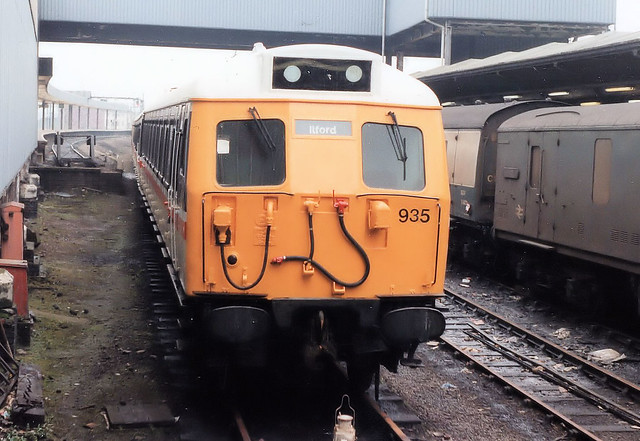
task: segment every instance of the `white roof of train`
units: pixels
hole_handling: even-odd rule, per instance
[[[156,100],[147,100],[145,111],[162,108],[174,104],[192,99],[287,99],[367,102],[424,106],[440,106],[439,100],[430,88],[418,80],[384,63],[380,55],[366,51],[343,46],[314,44],[296,45],[265,49],[261,43],[257,43],[251,52],[240,53],[203,72],[197,79],[163,94]],[[274,57],[298,57],[318,59],[351,60],[370,60],[372,65],[371,78],[371,88],[369,92],[274,89],[272,85],[272,66]]]

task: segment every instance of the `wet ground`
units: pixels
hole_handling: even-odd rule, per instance
[[[108,431],[103,413],[106,406],[165,402],[170,394],[164,384],[160,365],[154,345],[153,328],[144,291],[144,279],[140,257],[139,229],[140,213],[131,196],[80,191],[62,195],[47,194],[39,206],[35,229],[41,244],[36,251],[43,261],[46,276],[30,282],[30,309],[36,321],[33,328],[31,345],[21,357],[22,361],[38,364],[44,376],[45,410],[57,440],[160,440],[177,439],[162,429],[125,432]]]

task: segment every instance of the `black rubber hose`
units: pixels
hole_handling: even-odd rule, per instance
[[[365,264],[365,270],[363,276],[358,281],[349,283],[338,279],[319,263],[310,257],[300,256],[284,256],[281,261],[296,261],[309,262],[333,282],[339,285],[349,288],[353,288],[359,286],[366,281],[370,272],[370,262],[365,250],[356,241],[347,230],[344,221],[344,217],[343,213],[338,213],[339,223],[344,235],[359,253]],[[309,217],[310,227],[310,234],[312,234],[312,225],[311,216]]]
[[[315,242],[313,228],[313,221],[312,214],[311,211],[308,215],[309,236],[310,238],[310,251],[308,259],[311,260],[313,259],[315,246]]]
[[[261,271],[257,279],[251,284],[247,286],[240,286],[232,281],[228,272],[226,263],[226,259],[224,255],[224,248],[225,244],[221,243],[220,248],[221,262],[224,274],[227,280],[235,289],[242,290],[248,290],[256,286],[262,279],[265,273],[267,263],[268,259],[268,252],[270,237],[271,225],[267,225],[265,240],[265,245],[263,261]]]

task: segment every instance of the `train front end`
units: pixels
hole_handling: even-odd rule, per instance
[[[237,97],[193,99],[189,142],[185,293],[201,305],[201,318],[214,343],[246,358],[260,359],[285,352],[296,353],[312,363],[326,353],[346,362],[354,376],[365,378],[382,363],[394,371],[400,359],[411,359],[417,344],[438,337],[444,330],[444,317],[435,307],[435,300],[442,295],[446,261],[450,204],[443,130],[438,101],[425,85],[382,63],[379,56],[355,49],[314,45],[254,51],[256,58],[246,66],[258,74],[254,82],[245,81]]]

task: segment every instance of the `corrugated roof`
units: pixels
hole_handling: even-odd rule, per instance
[[[494,70],[512,65],[538,64],[545,59],[559,57],[566,59],[573,57],[582,57],[593,51],[607,47],[634,45],[640,46],[640,32],[629,33],[619,32],[608,32],[600,35],[585,37],[576,41],[568,43],[551,43],[531,49],[519,52],[506,52],[482,59],[470,59],[462,62],[414,73],[413,76],[427,82],[431,79],[445,75],[477,72],[489,69]]]
[[[517,21],[555,23],[611,24],[615,22],[616,10],[616,0],[467,0],[429,0],[427,4],[429,17],[434,19],[447,18],[500,21]]]
[[[634,99],[640,99],[640,33],[610,32],[593,37],[581,39],[571,43],[553,43],[520,52],[508,52],[479,60],[470,60],[413,74],[434,90],[442,102],[455,102],[460,105],[478,102],[503,102],[503,97],[513,96],[521,100],[531,100],[544,99],[550,96],[570,104],[579,104],[590,100],[604,103],[623,102]],[[612,91],[609,89],[623,86],[625,91]],[[562,92],[563,96],[559,97],[552,92]]]
[[[252,0],[131,0],[88,1],[83,0],[40,0],[40,18],[44,21],[54,21],[167,26],[205,28],[259,30],[267,31],[367,35],[377,35],[381,34],[382,1],[360,0],[330,0],[316,1],[282,0],[274,1]]]

